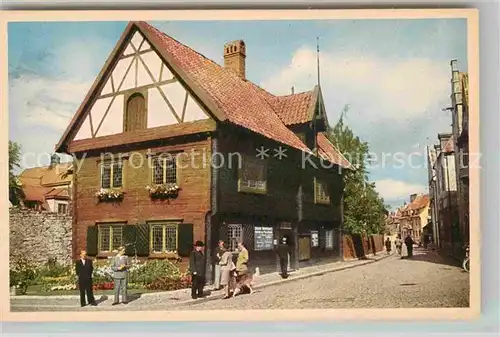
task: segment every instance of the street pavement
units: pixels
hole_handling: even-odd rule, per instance
[[[357,261],[340,263],[337,268],[341,270],[320,274],[322,266],[316,267],[316,276],[307,277],[298,272],[290,277],[289,281],[280,283],[277,274],[261,276],[256,283],[276,284],[256,289],[253,295],[242,294],[234,298],[226,299],[196,300],[184,300],[190,293],[185,290],[167,294],[148,294],[132,301],[127,305],[111,306],[112,298],[106,299],[96,307],[79,307],[77,299],[32,299],[17,297],[11,300],[11,312],[35,311],[154,310],[272,309],[370,308],[420,308],[469,307],[469,274],[463,271],[455,261],[440,256],[435,252],[416,248],[413,259],[401,259],[397,254],[378,261]],[[378,254],[379,259],[384,255]],[[273,276],[277,281],[272,281]]]

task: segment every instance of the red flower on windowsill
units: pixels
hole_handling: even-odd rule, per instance
[[[120,190],[116,189],[104,189],[102,188],[97,192],[95,194],[99,201],[119,201],[123,200],[124,196],[124,192]]]
[[[173,197],[177,196],[180,189],[178,185],[174,183],[169,183],[167,184],[159,184],[150,186],[146,186],[151,198],[166,198]]]

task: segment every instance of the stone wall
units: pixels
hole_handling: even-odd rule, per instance
[[[9,238],[10,246],[10,262],[17,261],[21,256],[36,264],[45,264],[50,258],[57,259],[58,263],[67,264],[71,263],[72,243],[72,220],[70,215],[61,215],[56,213],[44,212],[39,212],[13,207],[9,209],[10,217],[10,234]]]

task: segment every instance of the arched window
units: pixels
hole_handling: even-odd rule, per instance
[[[139,93],[135,93],[129,97],[126,104],[125,119],[125,131],[130,131],[144,129],[147,127],[146,110],[146,106],[145,99],[143,95]]]

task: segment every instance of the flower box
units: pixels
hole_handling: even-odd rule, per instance
[[[174,183],[171,183],[167,184],[161,184],[149,186],[146,186],[151,198],[168,198],[177,196],[180,189],[178,185]]]
[[[103,202],[108,201],[119,201],[123,200],[124,194],[121,190],[113,189],[100,189],[99,191],[95,193],[95,195],[98,199],[98,200]]]

